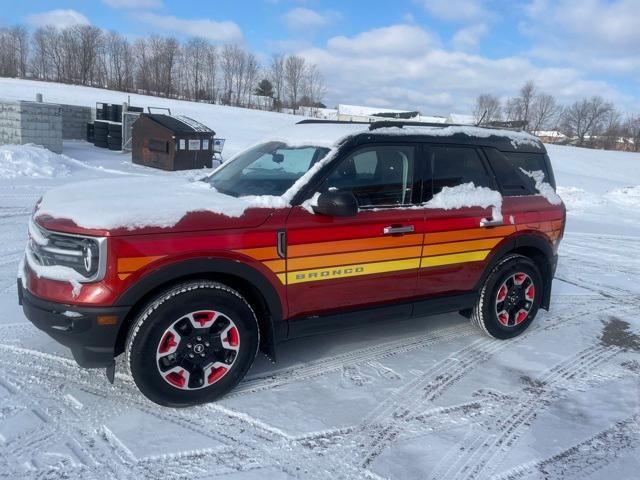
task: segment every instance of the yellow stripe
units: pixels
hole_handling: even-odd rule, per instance
[[[420,257],[410,259],[351,265],[292,272],[287,274],[287,283],[291,284],[351,277],[396,271],[415,269],[419,268],[420,262]]]
[[[289,258],[287,268],[291,271],[333,267],[334,266],[343,266],[351,264],[368,263],[387,261],[419,257],[422,252],[422,245],[415,246],[373,250],[369,250],[358,252],[344,253],[296,258]]]
[[[433,267],[445,265],[470,262],[477,261],[481,261],[485,259],[491,250],[483,250],[477,251],[427,257],[423,257],[421,263],[421,268]]]
[[[423,253],[423,256],[428,256],[441,255],[465,252],[482,250],[487,249],[491,249],[501,241],[504,239],[501,236],[496,238],[458,242],[429,245],[425,245]]]

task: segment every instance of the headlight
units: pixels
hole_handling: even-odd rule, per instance
[[[40,227],[31,220],[29,226],[29,252],[33,260],[38,264],[45,267],[58,266],[70,268],[77,272],[84,278],[83,282],[93,282],[101,280],[104,276],[106,271],[106,238],[57,233],[46,230]]]

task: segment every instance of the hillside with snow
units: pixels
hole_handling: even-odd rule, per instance
[[[462,316],[451,314],[387,324],[375,324],[329,336],[300,339],[282,345],[276,365],[259,355],[247,378],[229,395],[215,404],[180,410],[163,408],[149,402],[138,391],[120,360],[115,384],[110,386],[102,372],[79,369],[67,350],[28,323],[17,303],[16,274],[25,246],[27,221],[38,198],[51,188],[81,180],[116,185],[125,174],[152,182],[176,176],[194,178],[203,172],[163,172],[132,164],[129,155],[98,149],[83,141],[67,141],[62,156],[35,146],[0,145],[0,477],[28,479],[194,478],[239,479],[347,478],[494,479],[590,479],[635,478],[640,467],[640,164],[640,154],[599,151],[548,145],[559,190],[568,210],[567,230],[561,248],[550,312],[541,312],[527,333],[508,342],[485,338]],[[295,116],[131,95],[131,104],[170,107],[173,113],[188,115],[206,124],[227,139],[226,157],[273,131],[297,122]],[[0,78],[0,98],[31,99],[40,91],[47,101],[91,105],[97,101],[126,102],[127,94],[89,88]]]

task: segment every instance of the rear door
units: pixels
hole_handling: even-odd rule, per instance
[[[313,213],[309,207],[294,206],[287,221],[286,282],[290,316],[317,315],[347,308],[366,307],[411,298],[415,293],[422,243],[423,211],[411,208],[420,196],[421,181],[418,169],[420,150],[418,145],[396,144],[373,144],[358,147],[339,162],[319,187],[319,192],[335,189],[352,192],[358,201],[359,211],[354,217],[331,217]],[[406,309],[406,315],[410,313],[410,304]]]
[[[470,206],[456,207],[450,195],[446,201],[438,202],[439,208],[425,208],[425,232],[423,253],[417,291],[422,296],[463,293],[473,289],[486,266],[486,259],[493,248],[506,236],[515,231],[515,227],[493,218],[492,207],[471,206],[476,202],[471,191],[458,193]],[[427,150],[423,202],[428,202],[447,188],[458,188],[471,183],[476,186],[498,191],[482,152],[475,147],[451,145],[432,145]]]

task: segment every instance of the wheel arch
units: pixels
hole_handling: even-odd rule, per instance
[[[502,258],[509,254],[519,254],[531,259],[536,265],[540,271],[543,281],[543,295],[541,303],[541,308],[548,310],[550,305],[552,282],[555,271],[556,259],[551,243],[547,237],[541,234],[531,232],[515,236],[502,243],[493,254],[475,289],[479,292],[487,277],[496,264],[500,262]]]
[[[287,324],[283,320],[283,303],[278,292],[271,282],[255,269],[245,264],[231,260],[207,258],[182,261],[162,267],[142,277],[116,300],[113,306],[126,306],[130,308],[119,329],[114,350],[114,356],[123,352],[128,332],[138,314],[154,297],[177,283],[192,280],[209,280],[221,282],[239,292],[249,303],[255,311],[260,331],[261,344],[259,349],[275,361],[277,339],[286,337]]]

